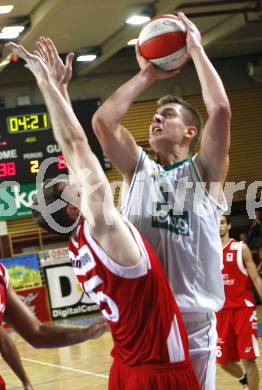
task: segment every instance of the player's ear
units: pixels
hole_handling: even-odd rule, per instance
[[[72,204],[68,203],[66,207],[66,210],[69,216],[73,219],[74,219],[78,218],[79,214],[79,209],[75,206]]]
[[[187,128],[185,136],[190,139],[192,139],[197,135],[198,131],[196,127],[194,126],[187,126]]]

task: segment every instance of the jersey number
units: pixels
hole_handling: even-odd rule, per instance
[[[101,303],[106,303],[110,310],[110,313],[105,309],[102,310],[102,313],[106,319],[113,322],[117,322],[119,319],[119,311],[117,306],[115,302],[106,294],[101,291],[96,292],[94,291],[99,285],[103,283],[102,279],[97,275],[90,279],[85,282],[84,281],[83,287],[86,292],[95,303],[100,307]]]
[[[217,346],[216,349],[216,354],[217,358],[220,358],[222,355],[221,347],[219,346]]]

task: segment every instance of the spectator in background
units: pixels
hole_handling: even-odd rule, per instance
[[[251,226],[247,234],[247,244],[252,252],[253,258],[256,264],[258,265],[259,261],[259,250],[262,246],[262,208],[259,208],[255,210],[255,215],[256,217]]]
[[[244,242],[246,245],[247,241],[247,233],[245,232],[241,232],[239,236],[240,241]]]

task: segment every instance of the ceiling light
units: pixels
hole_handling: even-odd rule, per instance
[[[18,37],[19,36],[19,32],[15,31],[11,31],[7,32],[0,32],[0,39],[6,40],[10,39],[14,39]]]
[[[4,6],[0,6],[0,14],[6,14],[11,12],[14,7],[13,5],[6,5]]]
[[[14,39],[18,37],[20,33],[24,30],[25,27],[23,26],[7,26],[3,28],[0,33],[0,39]]]
[[[126,20],[127,25],[128,24],[135,25],[141,25],[150,20],[150,17],[148,16],[139,15],[135,15],[131,17]]]
[[[8,60],[4,60],[0,62],[0,68],[9,64],[11,62]]]
[[[138,40],[137,38],[133,39],[132,39],[127,42],[127,43],[130,47],[132,45],[136,45],[136,44]]]
[[[97,57],[97,55],[93,54],[85,54],[87,55],[82,55],[78,56],[76,60],[79,62],[90,62],[94,61]]]
[[[2,32],[5,33],[18,32],[20,34],[25,28],[26,27],[19,25],[21,26],[17,25],[15,26],[7,26],[3,28],[2,27]]]

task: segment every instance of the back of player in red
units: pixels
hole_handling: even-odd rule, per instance
[[[141,254],[141,261],[138,265],[131,267],[123,267],[110,258],[90,235],[88,230],[87,223],[82,224],[78,231],[77,240],[71,239],[69,251],[75,273],[83,289],[98,305],[103,314],[107,319],[111,329],[114,342],[112,354],[114,361],[111,371],[109,385],[110,389],[120,388],[121,379],[118,374],[120,369],[122,377],[128,377],[128,383],[122,383],[123,388],[136,388],[136,374],[142,375],[143,370],[156,370],[155,383],[159,383],[157,377],[161,371],[169,373],[176,367],[181,374],[177,389],[184,383],[183,388],[199,389],[195,376],[189,387],[185,387],[188,380],[184,369],[191,366],[188,351],[188,343],[185,329],[171,289],[160,263],[149,244],[144,240],[133,226],[127,222],[130,229],[139,247]],[[133,379],[129,371],[130,367],[136,367]],[[146,381],[143,388],[149,388]]]

